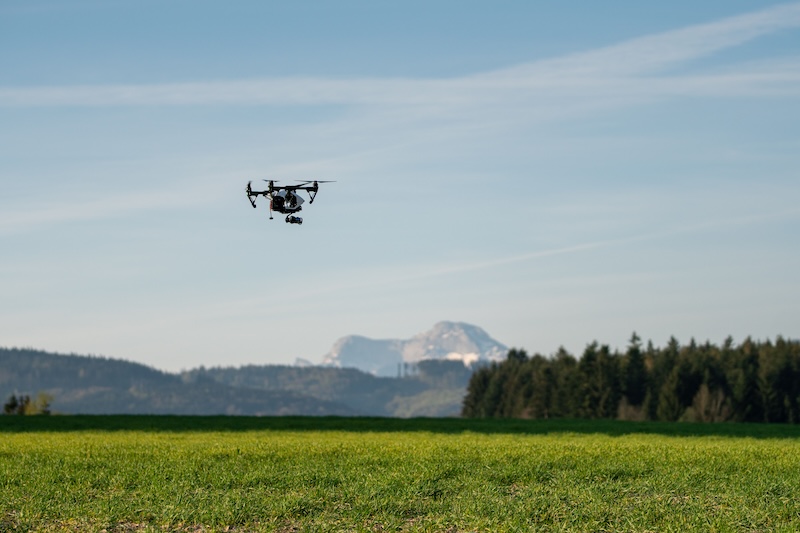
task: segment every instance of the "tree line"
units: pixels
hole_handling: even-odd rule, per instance
[[[14,394],[10,395],[3,407],[3,414],[10,415],[51,415],[50,406],[53,400],[53,396],[49,394],[40,392],[33,400],[30,395]]]
[[[510,349],[505,360],[477,369],[470,379],[462,407],[463,417],[567,418],[715,422],[726,421],[792,423],[800,423],[800,343],[779,337],[774,341],[755,341],[748,337],[737,346],[729,336],[720,347],[710,343],[698,344],[694,340],[682,347],[673,336],[665,347],[654,347],[651,341],[645,346],[634,332],[624,353],[593,341],[578,359],[562,348],[553,356],[529,355],[523,349]]]

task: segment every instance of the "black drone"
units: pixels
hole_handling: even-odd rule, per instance
[[[309,193],[310,204],[313,202],[319,189],[319,183],[329,183],[332,181],[304,181],[296,185],[275,185],[276,180],[265,180],[268,184],[267,190],[261,191],[254,191],[251,187],[251,182],[248,182],[246,190],[247,195],[250,202],[255,209],[256,203],[255,199],[259,196],[263,196],[269,199],[270,219],[273,219],[272,214],[273,211],[287,215],[285,221],[291,224],[302,224],[303,218],[293,215],[302,210],[302,205],[305,201],[297,192],[303,190]]]

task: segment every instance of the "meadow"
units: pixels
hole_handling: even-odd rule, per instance
[[[433,419],[69,416],[34,417],[0,416],[0,531],[372,531],[798,531],[800,524],[800,427],[783,425]]]

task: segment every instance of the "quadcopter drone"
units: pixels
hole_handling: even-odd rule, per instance
[[[254,191],[251,187],[252,182],[248,182],[246,190],[247,195],[250,202],[255,209],[256,203],[255,199],[259,196],[263,196],[269,199],[270,219],[273,219],[272,213],[273,211],[287,215],[285,221],[291,224],[302,224],[303,218],[293,215],[302,210],[302,205],[305,201],[297,192],[303,190],[309,194],[310,204],[313,202],[319,189],[319,183],[329,183],[332,181],[304,181],[296,185],[275,185],[276,180],[265,180],[268,184],[268,189],[263,191]]]

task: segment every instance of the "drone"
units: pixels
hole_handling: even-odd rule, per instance
[[[262,191],[254,191],[251,187],[252,182],[248,182],[246,190],[247,196],[253,208],[256,208],[256,198],[261,195],[269,199],[270,220],[273,220],[272,211],[287,215],[285,222],[291,224],[302,224],[303,219],[295,214],[302,210],[302,205],[305,200],[297,192],[302,190],[307,192],[309,196],[309,204],[313,203],[319,189],[319,183],[330,183],[333,181],[303,181],[296,185],[275,185],[278,180],[265,180],[268,185],[267,189]]]

